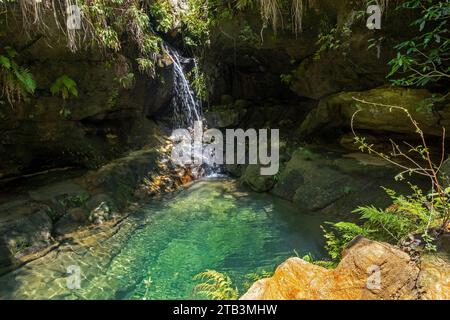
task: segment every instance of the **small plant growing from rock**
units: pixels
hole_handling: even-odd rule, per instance
[[[50,89],[52,95],[59,95],[61,96],[63,100],[67,100],[70,96],[77,97],[78,97],[78,90],[76,82],[71,78],[68,75],[64,74],[56,79],[54,83],[52,85]]]
[[[78,97],[78,91],[76,82],[68,76],[64,74],[55,80],[50,89],[53,96],[60,95],[63,100],[63,105],[60,111],[60,114],[67,118],[70,117],[71,113],[70,109],[66,108],[65,102],[72,96],[74,97]]]
[[[409,183],[412,190],[412,195],[398,195],[395,191],[385,188],[386,192],[392,200],[392,205],[385,209],[380,209],[373,206],[362,206],[352,212],[360,215],[364,222],[361,226],[351,222],[340,222],[332,224],[332,231],[325,230],[328,251],[333,259],[339,259],[343,247],[357,235],[361,235],[396,244],[412,255],[417,255],[417,252],[424,249],[430,251],[436,250],[435,243],[440,236],[447,231],[450,219],[450,188],[448,184],[448,178],[442,170],[445,158],[445,128],[443,128],[441,151],[441,158],[436,163],[432,158],[424,133],[417,122],[405,107],[369,102],[356,98],[352,98],[357,102],[370,105],[376,108],[387,108],[402,111],[410,122],[420,140],[419,145],[414,146],[407,142],[403,142],[402,146],[391,140],[392,150],[389,154],[378,150],[355,132],[354,123],[360,110],[355,112],[351,121],[351,126],[355,141],[361,151],[378,156],[393,165],[401,169],[400,173],[396,175],[395,180],[405,180],[407,176],[415,174],[428,178],[431,186],[431,192],[424,192],[416,185]]]

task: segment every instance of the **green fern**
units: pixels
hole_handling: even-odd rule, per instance
[[[35,93],[36,85],[33,76],[29,70],[17,64],[14,59],[17,55],[16,51],[10,47],[4,47],[5,54],[0,55],[0,72],[1,96],[6,98],[12,107],[16,101],[27,100],[29,95]]]
[[[328,223],[331,227],[330,231],[322,227],[326,241],[326,247],[332,259],[338,260],[345,245],[355,237],[359,235],[394,244],[400,244],[406,239],[412,236],[421,236],[427,250],[435,247],[432,244],[434,240],[430,235],[430,230],[434,228],[438,228],[441,224],[448,206],[447,201],[443,201],[441,197],[437,197],[432,195],[425,195],[417,186],[410,184],[412,191],[412,195],[398,195],[395,191],[385,188],[385,192],[389,195],[392,200],[392,205],[385,209],[380,209],[373,206],[365,206],[359,207],[352,212],[360,215],[360,219],[364,222],[360,225],[348,222]]]
[[[359,235],[369,237],[374,231],[369,229],[365,227],[358,226],[357,224],[349,222],[340,222],[336,223],[326,223],[331,226],[331,230],[328,230],[322,226],[322,230],[324,231],[324,236],[326,240],[326,248],[331,258],[335,261],[340,260],[343,249],[349,242]]]
[[[194,290],[198,293],[205,296],[210,299],[215,300],[236,300],[239,294],[237,288],[233,287],[230,277],[222,273],[218,272],[214,270],[207,270],[204,272],[200,273],[194,277],[194,280],[204,281],[197,285]]]
[[[68,76],[64,74],[55,80],[50,89],[52,95],[61,95],[61,96],[64,100],[68,99],[71,95],[75,97],[78,97],[78,91],[76,82],[71,78]]]
[[[258,271],[250,273],[245,276],[246,280],[243,283],[243,287],[246,292],[253,284],[254,283],[260,280],[265,278],[269,278],[273,276],[273,272],[270,272],[266,270],[258,270]]]

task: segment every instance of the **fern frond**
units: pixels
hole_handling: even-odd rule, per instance
[[[237,288],[233,288],[231,279],[226,275],[222,273],[218,272],[214,270],[207,270],[194,276],[194,280],[199,280],[204,282],[197,285],[194,290],[199,293],[213,300],[235,300],[238,296],[238,292]]]

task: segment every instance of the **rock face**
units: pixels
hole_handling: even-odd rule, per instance
[[[423,299],[437,300],[436,299],[450,300],[450,233],[445,234],[437,244],[437,253],[429,254],[422,257],[420,261],[420,268],[421,270],[418,281],[418,287],[420,291],[422,300]]]
[[[360,110],[354,122],[354,128],[375,131],[383,131],[397,133],[414,133],[414,128],[403,111],[396,109],[392,109],[387,106],[375,106],[358,102],[354,98],[374,103],[404,107],[409,111],[413,118],[418,121],[421,128],[425,134],[438,136],[442,136],[442,127],[449,128],[450,101],[441,103],[438,109],[430,109],[426,103],[434,96],[429,91],[422,89],[410,89],[391,87],[382,87],[367,91],[359,92],[346,92],[332,95],[321,100],[317,108],[310,112],[300,127],[300,134],[309,135],[313,133],[330,132],[337,128],[344,128],[349,129],[352,117],[356,111]]]
[[[303,24],[303,32],[296,34],[287,28],[276,33],[270,27],[264,28],[259,13],[255,7],[220,22],[211,39],[210,67],[214,96],[218,99],[221,94],[229,94],[236,98],[255,100],[264,100],[270,97],[284,99],[294,96],[317,100],[341,91],[366,90],[386,83],[385,77],[389,69],[388,63],[394,56],[393,46],[415,31],[410,25],[414,17],[411,13],[390,9],[385,12],[383,18],[383,38],[374,48],[368,50],[368,41],[378,36],[366,28],[366,16],[362,13],[366,11],[365,2],[338,0],[334,1],[322,0],[315,0],[313,5],[304,7]],[[321,34],[333,39],[336,45],[334,49],[319,51],[322,44],[317,42]],[[290,24],[290,17],[287,13],[282,19]],[[287,81],[280,81],[282,73]]]
[[[42,171],[50,168],[70,166],[94,169],[115,158],[120,157],[129,151],[140,148],[148,143],[148,138],[154,127],[154,123],[148,119],[168,106],[173,95],[172,87],[174,74],[170,59],[165,59],[157,71],[160,79],[154,79],[139,72],[135,64],[131,46],[127,55],[122,55],[112,60],[95,47],[73,53],[67,47],[67,39],[54,24],[53,14],[44,10],[42,18],[49,27],[43,37],[38,30],[27,37],[21,24],[22,17],[1,17],[0,24],[1,33],[0,48],[11,46],[19,50],[18,63],[29,68],[35,79],[37,85],[36,94],[26,102],[17,102],[13,108],[7,103],[0,103],[0,179]],[[78,97],[70,97],[64,101],[60,95],[52,95],[50,89],[53,83],[62,75],[66,75],[76,82],[78,90]],[[131,75],[135,75],[131,85],[122,81]]]
[[[241,299],[246,300],[270,300],[331,299],[335,300],[376,299],[386,300],[391,299],[412,299],[427,298],[448,299],[449,295],[448,277],[432,278],[439,281],[428,284],[422,283],[422,287],[418,289],[419,278],[422,270],[410,259],[409,255],[390,245],[373,241],[361,237],[356,239],[344,250],[342,260],[335,269],[326,269],[297,258],[291,258],[279,266],[271,278],[263,279],[256,282]],[[450,264],[442,266],[444,270],[438,270],[440,274],[449,274]]]
[[[115,160],[97,170],[91,170],[83,174],[79,172],[57,174],[40,177],[29,178],[24,184],[18,181],[19,185],[13,181],[7,186],[8,190],[0,189],[0,274],[35,259],[57,245],[60,241],[70,238],[76,233],[89,226],[97,226],[113,219],[121,217],[121,213],[132,198],[135,189],[145,176],[156,167],[156,162],[159,155],[157,151],[157,142],[153,141],[152,148],[131,152],[127,156]],[[43,181],[45,185],[41,186]]]

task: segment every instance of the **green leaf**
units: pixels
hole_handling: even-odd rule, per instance
[[[1,55],[0,56],[0,65],[6,69],[8,69],[8,71],[11,67],[11,62],[9,58],[5,56]]]

